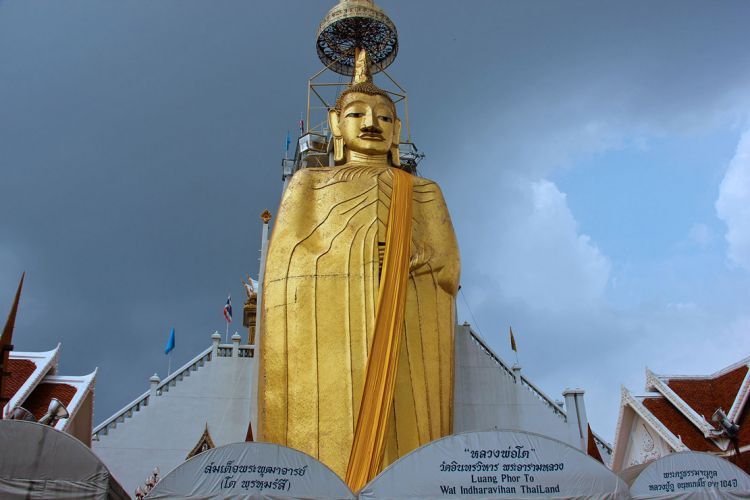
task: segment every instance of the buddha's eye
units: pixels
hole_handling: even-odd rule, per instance
[[[382,121],[390,123],[393,122],[393,118],[392,117],[383,115],[384,116],[379,116],[378,118]]]
[[[345,117],[350,118],[359,118],[365,115],[361,112],[354,112],[354,111],[346,114]]]

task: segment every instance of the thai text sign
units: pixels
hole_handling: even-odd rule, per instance
[[[694,452],[683,452],[667,455],[655,461],[642,470],[632,484],[631,493],[635,498],[670,497],[676,497],[689,493],[711,497],[731,498],[736,494],[743,497],[750,496],[750,476],[727,460],[706,453]]]
[[[400,459],[384,471],[361,491],[360,498],[462,498],[471,497],[528,498],[549,496],[562,497],[629,498],[627,485],[606,467],[580,451],[559,441],[539,435],[520,431],[490,431],[454,435],[429,444]]]
[[[235,443],[203,452],[184,463],[164,477],[150,493],[148,498],[168,498],[186,496],[205,498],[297,498],[303,496],[307,498],[321,498],[352,499],[353,495],[339,477],[319,461],[299,451],[270,443]]]

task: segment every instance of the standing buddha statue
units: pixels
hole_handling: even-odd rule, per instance
[[[290,446],[318,458],[348,482],[355,491],[388,464],[419,446],[452,433],[453,353],[455,298],[458,288],[460,265],[457,242],[444,199],[438,184],[400,169],[398,149],[401,125],[389,94],[373,84],[366,51],[357,52],[353,81],[328,114],[336,166],[296,171],[284,193],[268,249],[264,283],[259,402],[259,440]]]

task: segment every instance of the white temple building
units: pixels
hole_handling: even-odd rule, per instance
[[[217,332],[212,337],[212,345],[162,381],[155,374],[150,380],[150,388],[119,411],[94,428],[91,447],[127,491],[132,492],[143,483],[156,466],[165,474],[193,455],[207,448],[243,441],[251,437],[249,427],[251,412],[255,408],[251,395],[254,363],[253,346],[240,344],[240,335],[234,334],[231,344],[220,344],[221,336]]]
[[[1,410],[4,418],[10,418],[11,411],[20,407],[30,412],[34,420],[39,420],[46,414],[53,397],[64,405],[69,416],[55,421],[54,428],[72,435],[86,445],[90,445],[90,440],[93,417],[93,407],[96,370],[90,374],[78,376],[61,375],[57,372],[60,354],[60,344],[55,349],[43,352],[29,352],[11,351],[9,355],[9,364],[5,380],[6,384],[4,394],[10,400]]]
[[[212,345],[163,381],[156,376],[150,379],[150,389],[100,424],[93,431],[92,448],[127,491],[132,492],[141,485],[156,466],[164,475],[195,454],[206,449],[252,439],[252,422],[256,411],[254,345],[240,343],[241,337],[235,333],[230,344],[220,344],[220,334],[213,334]],[[522,374],[518,366],[510,367],[492,351],[468,325],[457,325],[455,340],[454,433],[498,429],[516,429],[539,433],[562,441],[586,452],[588,445],[588,427],[582,389],[570,390],[564,393],[565,403],[554,401]],[[595,443],[606,465],[611,454],[611,447],[596,436]],[[250,333],[254,334],[254,321]]]
[[[692,451],[704,452],[726,458],[746,472],[750,472],[750,423],[750,413],[745,409],[750,395],[750,358],[745,358],[708,376],[684,375],[661,375],[646,369],[646,395],[636,395],[622,386],[620,409],[616,432],[612,468],[615,472],[656,460],[675,452]]]
[[[589,450],[588,425],[584,400],[584,391],[580,389],[568,389],[563,394],[565,401],[554,401],[524,375],[518,365],[509,366],[465,323],[456,327],[455,342],[454,419],[454,434],[495,429],[511,429],[539,433],[559,440],[585,452]],[[595,444],[605,464],[609,465],[612,447],[592,432]]]

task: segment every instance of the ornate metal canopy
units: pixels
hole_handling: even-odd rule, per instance
[[[376,73],[388,67],[394,60],[398,51],[398,40],[396,27],[387,15],[370,0],[342,0],[328,12],[319,27],[317,37],[317,52],[323,64],[339,74],[352,76],[354,72],[354,57],[356,48],[362,48],[366,50],[372,62],[371,69],[372,73]]]

